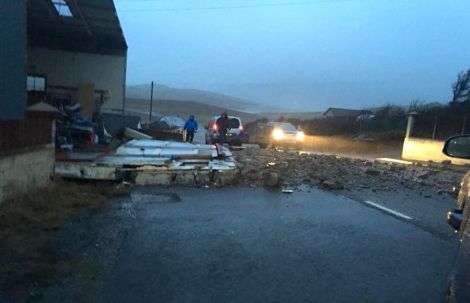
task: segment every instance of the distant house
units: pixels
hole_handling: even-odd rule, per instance
[[[323,117],[328,118],[328,117],[341,118],[351,118],[361,120],[369,119],[373,117],[374,115],[371,111],[365,110],[346,109],[342,108],[334,108],[330,107],[323,113]]]

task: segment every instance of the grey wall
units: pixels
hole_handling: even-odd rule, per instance
[[[11,120],[23,118],[26,105],[26,7],[26,0],[0,0],[0,120]]]
[[[48,185],[54,173],[55,157],[55,149],[53,144],[52,144],[20,152],[16,152],[0,158],[0,203],[4,200],[13,196],[26,193],[37,188],[44,187]],[[14,0],[5,0],[9,2]]]
[[[82,53],[58,50],[52,50],[41,48],[29,48],[28,53],[28,73],[45,74],[47,78],[47,85],[58,86],[77,87],[82,83],[93,83],[96,90],[109,90],[110,96],[109,100],[105,103],[104,107],[121,109],[124,96],[124,89],[127,57],[118,56]]]

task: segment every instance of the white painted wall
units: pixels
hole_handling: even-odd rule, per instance
[[[434,140],[428,139],[423,139],[410,137],[405,139],[402,154],[402,158],[406,160],[424,161],[428,161],[441,162],[447,160],[451,161],[452,164],[462,165],[466,165],[470,164],[470,160],[464,159],[454,158],[446,156],[442,151],[445,145],[445,141]]]
[[[58,50],[52,50],[40,48],[30,48],[28,52],[28,73],[45,74],[47,78],[47,85],[59,85],[73,87],[77,87],[81,83],[94,83],[95,90],[108,90],[110,94],[110,98],[103,107],[110,108],[122,108],[122,104],[124,96],[124,92],[126,72],[127,57],[84,53],[80,53]]]

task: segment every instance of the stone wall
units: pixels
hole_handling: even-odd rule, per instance
[[[0,154],[0,203],[10,197],[30,191],[48,185],[53,175],[55,158],[55,152],[53,144],[29,148],[6,154]]]

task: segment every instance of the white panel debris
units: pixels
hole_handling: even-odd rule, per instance
[[[55,171],[58,176],[69,178],[126,181],[142,185],[202,185],[213,184],[222,185],[234,183],[238,176],[238,170],[232,154],[227,148],[222,146],[195,144],[145,139],[135,139],[124,144],[111,153],[99,155],[94,154],[88,157],[82,153],[79,158],[74,156],[69,159],[57,161]]]

